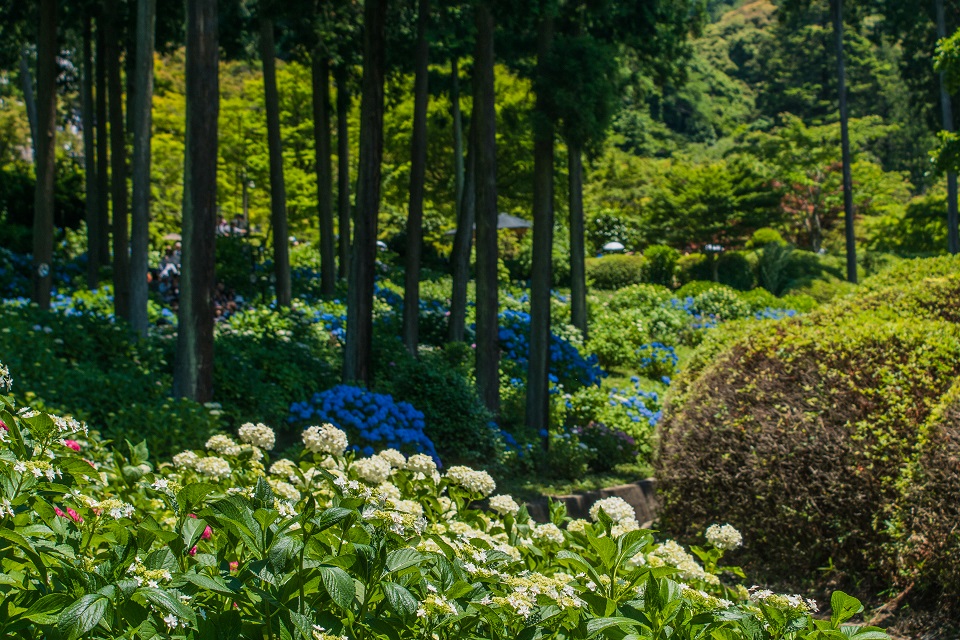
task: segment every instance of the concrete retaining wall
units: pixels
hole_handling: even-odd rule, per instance
[[[621,498],[635,508],[637,520],[645,528],[649,526],[656,517],[658,507],[656,497],[654,478],[648,478],[638,482],[564,496],[556,496],[551,499],[564,503],[567,509],[568,515],[573,518],[589,519],[589,508],[599,499],[613,496]],[[547,522],[549,518],[548,499],[544,497],[527,503],[528,510],[532,518],[538,522]]]

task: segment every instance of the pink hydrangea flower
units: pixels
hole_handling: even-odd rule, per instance
[[[63,445],[77,452],[81,451],[81,445],[76,441],[68,439],[63,440]]]

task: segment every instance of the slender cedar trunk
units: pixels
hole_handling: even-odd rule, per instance
[[[411,164],[408,219],[406,229],[406,260],[402,334],[404,343],[410,353],[416,356],[418,344],[419,298],[420,271],[422,255],[422,228],[424,189],[427,153],[428,69],[429,43],[427,36],[430,7],[429,0],[419,0],[415,62],[414,114],[411,147]]]
[[[202,402],[211,401],[213,392],[214,314],[212,302],[215,278],[218,113],[219,109],[218,70],[217,0],[187,0],[186,55],[186,120],[183,219],[183,248],[179,324],[174,385],[174,395]]]
[[[136,33],[135,90],[133,121],[134,142],[132,164],[132,185],[133,189],[131,228],[130,295],[130,318],[133,329],[142,336],[146,336],[148,325],[147,305],[148,299],[148,255],[150,208],[151,129],[152,121],[153,70],[156,6],[156,0],[138,0]]]
[[[473,85],[476,137],[476,246],[476,374],[479,395],[487,408],[495,416],[499,415],[499,403],[498,280],[497,203],[496,165],[496,121],[494,79],[494,19],[489,1],[483,0],[475,6],[475,18],[477,30],[473,77]]]
[[[104,20],[102,12],[97,16],[96,55],[95,71],[96,79],[95,113],[96,127],[96,149],[99,237],[98,245],[99,253],[99,264],[108,266],[111,262],[110,248],[109,181],[109,143],[107,109],[108,100],[106,62],[106,50]]]
[[[322,295],[333,295],[336,281],[334,237],[330,117],[330,93],[329,89],[330,75],[329,59],[318,47],[314,52],[312,63],[312,94],[315,148],[315,162],[317,177],[317,188],[320,241],[321,290]]]
[[[476,205],[476,145],[475,134],[476,130],[475,119],[476,109],[472,112],[469,132],[467,166],[465,184],[459,199],[456,232],[451,256],[452,280],[451,310],[449,324],[449,340],[455,342],[462,342],[465,338],[465,331],[467,296],[467,290],[470,273],[470,258],[473,241]]]
[[[351,236],[351,190],[349,152],[350,146],[348,128],[348,120],[351,103],[346,66],[342,64],[335,69],[337,122],[338,192],[338,278],[342,280],[347,278],[349,271]]]
[[[85,183],[85,207],[87,231],[87,285],[89,289],[95,289],[99,282],[100,251],[99,246],[100,237],[99,226],[99,203],[100,195],[97,182],[96,147],[94,124],[93,70],[92,51],[92,19],[89,13],[83,15],[82,40],[82,57],[81,118],[83,134]]]
[[[349,275],[347,334],[344,362],[344,381],[369,385],[371,381],[372,347],[372,314],[381,177],[381,164],[383,148],[384,80],[386,62],[385,29],[387,0],[364,0],[364,63],[362,88],[357,199],[354,224],[354,236]]]
[[[21,87],[23,92],[29,127],[31,135],[31,149],[36,159],[38,139],[37,124],[38,118],[36,96],[35,98],[32,76],[30,69],[30,64],[27,47],[25,46],[21,48],[19,61],[20,71]]]
[[[453,121],[454,149],[455,189],[455,196],[458,216],[462,202],[465,178],[465,171],[462,118],[460,100],[459,69],[458,57],[454,54],[451,60],[451,91],[450,95],[451,105],[451,116]]]
[[[552,47],[554,21],[546,2],[542,1],[539,6],[544,13],[538,28],[538,91],[534,117],[533,233],[531,288],[531,328],[526,415],[527,425],[538,432],[549,428],[550,301],[552,280],[552,253],[554,220],[553,185],[554,153],[554,127],[545,108],[546,103],[544,69]],[[549,436],[543,436],[543,448],[548,448]]]
[[[126,153],[123,109],[123,100],[120,69],[120,54],[116,23],[118,18],[117,0],[107,0],[105,26],[105,54],[107,69],[108,99],[111,151],[111,193],[112,205],[114,308],[116,316],[128,319],[130,306],[129,299],[129,266],[127,212]]]
[[[272,19],[260,16],[260,43],[265,93],[270,179],[271,205],[271,224],[273,232],[274,265],[276,294],[278,306],[289,307],[291,302],[291,289],[288,228],[279,111],[279,99],[276,80],[274,36]]]
[[[843,44],[842,0],[833,0],[833,10],[835,43],[836,47],[841,133],[843,185],[844,200],[847,274],[848,282],[857,283],[856,241],[855,237],[851,165],[846,88],[845,67]]]
[[[588,336],[585,269],[585,235],[583,201],[583,174],[582,151],[580,143],[568,140],[569,219],[571,274],[571,316],[573,325],[578,327],[585,340]]]
[[[56,83],[58,74],[57,55],[57,35],[58,5],[57,0],[41,0],[39,6],[38,51],[38,94],[36,156],[36,180],[34,206],[32,279],[33,285],[33,300],[43,309],[49,309],[51,292],[54,209],[55,203],[54,196],[56,137]]]
[[[957,254],[960,250],[960,230],[958,230],[958,192],[957,173],[947,173],[947,199],[948,209],[947,216],[948,238],[948,250],[950,254]],[[948,132],[954,131],[951,97],[947,88],[945,74],[940,73],[940,92],[943,127]],[[937,37],[941,39],[947,37],[944,5],[943,0],[936,0]]]

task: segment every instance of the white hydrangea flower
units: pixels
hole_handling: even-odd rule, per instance
[[[388,479],[392,470],[389,462],[378,456],[356,460],[351,468],[359,478],[369,483],[379,485]]]
[[[515,517],[518,513],[520,509],[520,505],[516,502],[512,496],[504,494],[491,497],[489,500],[489,505],[490,509],[503,516],[508,515]]]
[[[558,546],[562,546],[565,540],[562,530],[552,523],[537,525],[531,529],[530,536],[535,540],[542,543],[546,542],[554,544]]]
[[[615,538],[631,531],[639,530],[640,526],[636,519],[632,518],[627,518],[619,522],[611,528],[611,536]]]
[[[411,514],[417,516],[423,516],[423,508],[421,504],[414,500],[396,500],[393,507],[399,512]]]
[[[427,477],[432,477],[437,471],[437,467],[433,459],[429,455],[417,453],[409,457],[405,463],[404,468],[415,473],[421,473]]]
[[[241,441],[267,451],[274,449],[276,439],[274,431],[269,427],[261,423],[245,423],[238,429],[238,434]]]
[[[242,450],[240,446],[229,436],[221,434],[217,434],[208,439],[205,445],[205,449],[224,455],[235,456],[240,454]]]
[[[295,503],[299,502],[301,495],[300,493],[293,485],[283,481],[271,479],[270,478],[269,483],[275,495],[285,500]]]
[[[9,390],[12,388],[13,380],[8,367],[0,362],[0,389],[4,389]]]
[[[478,471],[465,466],[453,466],[447,472],[446,477],[454,484],[481,495],[481,497],[485,497],[492,493],[496,488],[496,484],[492,477],[485,471]]]
[[[601,499],[595,502],[591,507],[589,511],[589,515],[594,521],[598,521],[598,513],[601,508],[612,521],[617,524],[623,520],[636,518],[636,513],[634,509],[631,505],[621,498],[615,496]]]
[[[184,451],[175,455],[174,454],[172,461],[174,466],[179,469],[195,469],[197,461],[199,460],[199,456],[194,451]]]
[[[297,467],[293,462],[288,459],[279,459],[270,466],[269,471],[271,475],[283,476],[292,479],[297,477],[296,474]]]
[[[714,524],[707,528],[705,535],[709,543],[718,549],[728,551],[735,549],[742,545],[742,536],[738,530],[729,524],[722,525]]]
[[[342,456],[348,445],[348,440],[345,432],[329,424],[325,424],[321,426],[312,426],[305,430],[302,436],[305,447],[310,451],[314,453],[325,453],[337,456]]]
[[[407,460],[403,453],[393,448],[389,448],[377,454],[377,455],[387,461],[392,468],[402,468],[406,465]]]
[[[400,500],[402,497],[400,489],[392,483],[388,482],[385,482],[380,484],[377,488],[378,491],[383,498],[396,501]]]
[[[589,521],[582,519],[575,519],[567,524],[567,530],[572,532],[579,533],[583,533],[590,525]]]
[[[232,471],[228,462],[222,458],[214,456],[199,458],[195,463],[195,468],[199,473],[209,476],[215,480],[229,477]]]

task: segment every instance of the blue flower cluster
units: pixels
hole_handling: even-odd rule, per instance
[[[637,350],[639,373],[653,380],[661,379],[673,375],[679,360],[674,348],[659,342],[648,343],[643,345]]]
[[[426,453],[440,463],[433,443],[424,432],[425,424],[424,414],[407,402],[397,402],[389,395],[374,393],[356,386],[340,385],[319,393],[315,393],[309,401],[295,402],[291,405],[288,421],[292,423],[305,422],[312,424],[330,423],[346,432],[357,449],[371,454],[374,449],[393,448],[409,453]]]
[[[321,304],[318,309],[314,312],[313,317],[314,322],[322,324],[327,332],[328,332],[342,344],[346,338],[346,313],[342,309],[341,304],[339,300],[334,300],[332,305],[327,305]]]
[[[633,376],[632,381],[634,386],[633,390],[613,388],[609,401],[611,406],[619,405],[625,408],[631,420],[636,423],[645,422],[652,427],[658,423],[662,416],[659,395],[653,391],[646,391],[641,388],[639,378]]]
[[[755,319],[760,320],[777,320],[785,318],[791,318],[796,316],[797,312],[792,309],[783,309],[767,307],[761,311],[756,312],[754,315]]]
[[[599,367],[597,357],[593,355],[585,358],[575,346],[568,341],[551,333],[550,348],[550,380],[555,384],[562,384],[568,392],[583,386],[599,385],[602,378],[608,374]],[[522,311],[506,310],[499,315],[500,324],[499,335],[500,346],[505,358],[523,367],[527,366],[529,359],[530,314]]]

